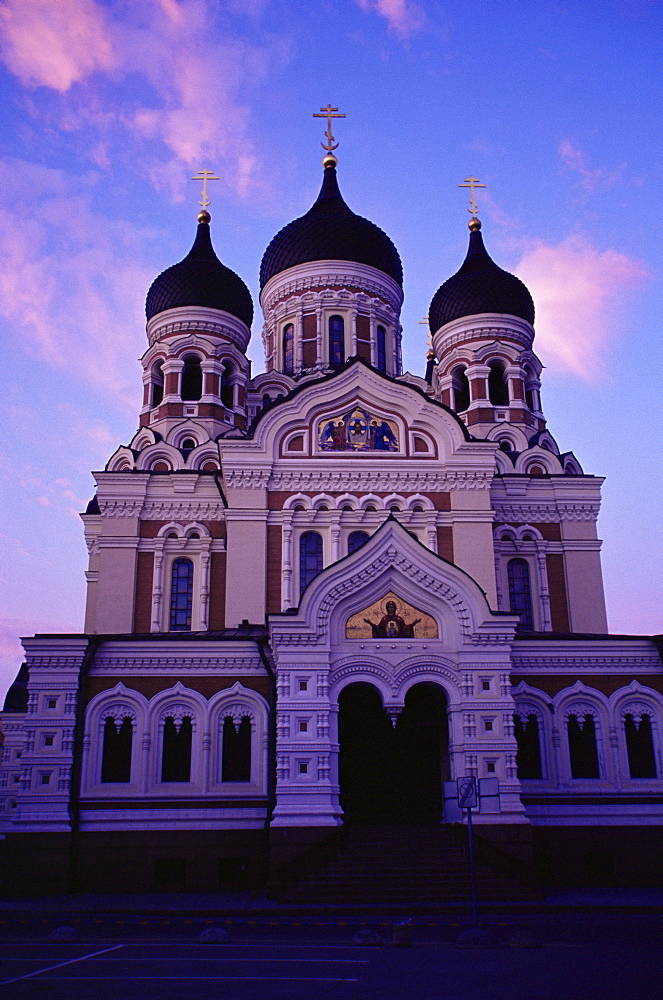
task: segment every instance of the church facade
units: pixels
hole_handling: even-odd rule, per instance
[[[457,777],[478,777],[481,796],[474,818],[480,835],[563,883],[594,877],[638,882],[663,825],[663,668],[654,638],[608,635],[596,525],[602,479],[585,473],[573,453],[561,453],[546,425],[534,339],[534,305],[526,287],[491,260],[473,215],[466,261],[435,293],[429,309],[431,344],[425,377],[402,373],[400,310],[403,298],[401,261],[391,239],[342,200],[332,154],[325,157],[321,193],[310,211],[275,235],[260,266],[266,372],[252,377],[246,354],[254,308],[247,287],[213,252],[208,212],[202,211],[190,254],[157,278],[148,293],[143,401],[137,434],[95,476],[97,491],[82,517],[90,556],[84,633],[25,638],[26,662],[8,695],[2,719],[5,740],[0,805],[6,883],[12,891],[60,892],[74,887],[115,890],[264,884],[267,873],[328,837],[343,823],[458,823]]]

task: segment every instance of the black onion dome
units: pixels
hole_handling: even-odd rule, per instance
[[[342,198],[338,185],[335,166],[325,166],[322,186],[317,200],[306,214],[285,226],[272,240],[263,256],[260,272],[260,289],[275,275],[302,263],[323,260],[343,260],[369,265],[387,274],[402,287],[403,277],[401,260],[394,244],[380,228],[368,220],[353,213]]]
[[[29,693],[28,689],[29,675],[27,663],[23,663],[20,668],[18,674],[8,690],[4,701],[3,712],[27,712],[28,704]]]
[[[209,222],[199,222],[197,229],[197,235],[191,250],[184,259],[161,273],[150,286],[146,302],[146,314],[148,321],[154,316],[168,309],[179,307],[198,306],[222,310],[235,316],[250,327],[253,317],[253,303],[248,289],[240,277],[219,261],[212,246]]]
[[[497,266],[486,251],[480,230],[471,231],[467,256],[461,268],[439,288],[432,300],[429,310],[429,328],[433,334],[444,325],[460,317],[484,313],[493,313],[514,315],[534,324],[534,304],[528,289],[520,279]]]

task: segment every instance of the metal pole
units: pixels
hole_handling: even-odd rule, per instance
[[[467,808],[468,848],[470,869],[471,887],[472,919],[474,928],[478,928],[477,900],[476,891],[476,878],[474,857],[473,844],[472,812],[471,808]]]

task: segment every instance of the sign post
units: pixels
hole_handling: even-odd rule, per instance
[[[467,776],[457,779],[458,803],[460,808],[465,809],[467,813],[468,843],[468,849],[470,870],[471,888],[472,917],[473,927],[478,929],[478,921],[476,887],[476,877],[473,844],[472,809],[478,806],[478,795],[477,780],[475,776]]]

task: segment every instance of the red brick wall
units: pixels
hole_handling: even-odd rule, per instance
[[[266,584],[266,609],[268,613],[281,611],[282,552],[282,530],[280,525],[267,525],[267,561]]]
[[[225,628],[225,602],[226,580],[226,552],[212,552],[210,563],[209,623],[209,630]]]
[[[438,554],[449,562],[454,563],[453,530],[451,526],[437,526],[437,538]]]
[[[149,633],[151,629],[151,618],[154,560],[154,552],[137,552],[137,565],[134,610],[134,624],[133,631],[137,633]]]
[[[570,632],[570,627],[565,579],[564,560],[562,554],[547,554],[546,559],[552,628],[554,632]]]

